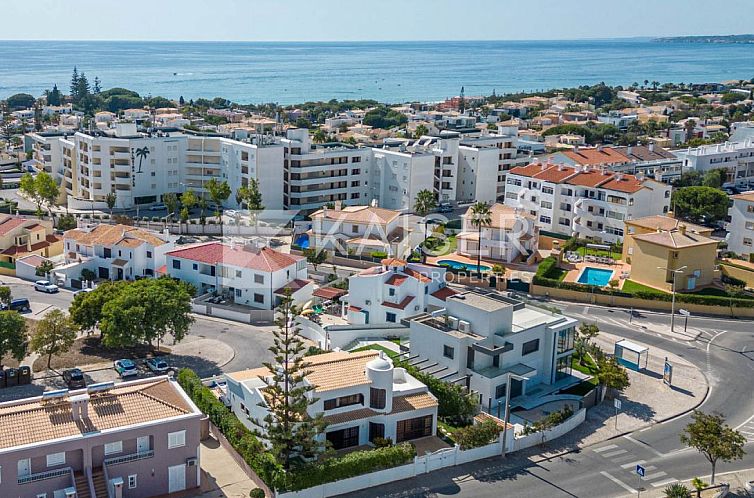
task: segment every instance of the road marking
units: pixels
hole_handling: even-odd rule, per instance
[[[663,471],[660,471],[655,473],[645,476],[644,480],[652,480],[667,476],[667,473]]]
[[[710,352],[710,348],[712,344],[713,341],[719,336],[727,332],[725,331],[718,331],[708,342],[706,348],[706,352],[708,353]]]
[[[634,458],[634,455],[630,454],[625,455],[621,457],[611,459],[611,462],[615,463],[619,463],[624,462],[632,458]]]
[[[593,451],[596,453],[600,453],[608,450],[613,449],[618,447],[618,445],[614,444],[610,444],[612,445],[609,445],[594,449]]]
[[[646,463],[646,461],[644,460],[638,460],[636,461],[621,465],[620,467],[623,469],[627,469],[635,466],[638,465]]]
[[[636,494],[638,492],[637,491],[626,484],[619,479],[604,471],[601,472],[601,474],[616,484],[620,486],[627,491],[632,494]]]
[[[628,453],[628,451],[623,449],[619,449],[619,450],[609,452],[601,455],[605,458],[610,458],[627,453]]]
[[[746,425],[750,422],[754,421],[754,415],[753,415],[745,421],[743,423],[736,427],[734,428],[737,430]]]
[[[663,458],[665,455],[649,445],[641,441],[639,441],[633,438],[629,435],[627,435],[623,437],[637,445],[642,447],[652,452],[657,456]],[[652,427],[648,427],[647,429],[651,428]]]
[[[653,483],[649,483],[655,488],[665,486],[672,483],[677,482],[677,479],[673,478],[670,478],[665,480]]]

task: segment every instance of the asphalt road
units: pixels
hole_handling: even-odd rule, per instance
[[[424,475],[417,478],[372,488],[347,495],[360,498],[390,496],[411,497],[440,496],[485,497],[514,496],[518,498],[537,497],[592,497],[635,496],[640,488],[646,490],[661,489],[670,482],[710,474],[709,464],[696,451],[683,447],[678,436],[691,418],[688,414],[643,430],[538,464],[498,458],[481,461]],[[697,340],[686,342],[647,332],[629,321],[629,312],[622,310],[571,304],[556,304],[567,313],[577,318],[597,323],[600,329],[641,343],[655,349],[671,351],[698,366],[708,379],[710,390],[700,408],[706,412],[715,411],[723,413],[731,425],[744,432],[748,438],[747,455],[744,460],[731,463],[718,463],[717,474],[754,467],[754,321],[724,320],[691,317],[689,327],[703,330]],[[643,319],[669,324],[669,315],[641,312]],[[637,462],[646,469],[646,477],[641,481],[635,473]]]

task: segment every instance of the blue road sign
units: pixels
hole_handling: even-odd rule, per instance
[[[636,472],[641,478],[645,477],[645,468],[642,466],[637,464],[636,467]]]

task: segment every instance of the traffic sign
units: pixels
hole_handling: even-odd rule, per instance
[[[621,408],[621,400],[616,398],[615,400],[614,398],[614,407],[617,409],[615,410],[620,410]]]
[[[645,468],[641,465],[637,464],[636,467],[636,472],[641,478],[645,477]]]
[[[690,316],[690,312],[687,310],[683,309],[679,309],[678,312],[680,314],[687,317]]]

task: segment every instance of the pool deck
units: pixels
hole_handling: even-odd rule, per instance
[[[446,255],[434,257],[429,255],[426,260],[428,264],[439,265],[439,261],[448,260],[470,265],[476,268],[477,262],[475,258],[471,258],[454,253]],[[487,266],[491,269],[495,265],[505,266],[501,263],[481,258],[481,266]]]
[[[606,264],[589,262],[582,262],[574,264],[570,263],[565,263],[561,266],[569,271],[563,280],[564,282],[579,283],[578,279],[584,268],[588,267],[602,269],[613,270],[614,272],[611,279],[615,279],[619,281],[618,289],[622,288],[625,279],[620,279],[621,272],[630,272],[631,266],[620,261],[619,261],[611,265]]]

